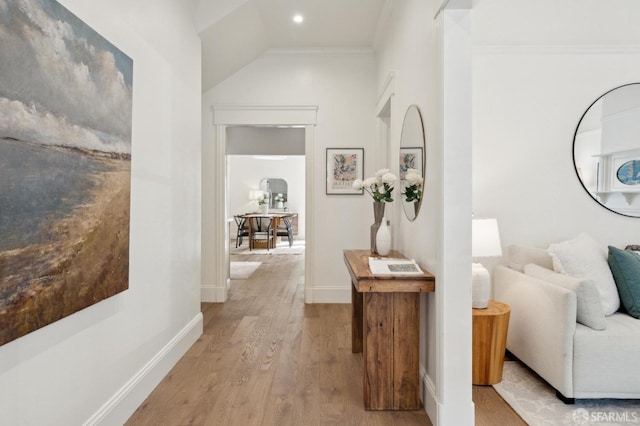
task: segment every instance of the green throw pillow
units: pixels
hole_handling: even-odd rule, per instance
[[[622,304],[628,313],[635,318],[640,318],[640,256],[633,252],[619,249],[615,247],[609,246],[608,263],[615,281]]]

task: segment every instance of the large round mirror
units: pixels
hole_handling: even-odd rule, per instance
[[[399,163],[399,175],[401,194],[402,207],[407,218],[411,221],[415,220],[419,212],[422,202],[425,171],[426,149],[425,136],[422,118],[419,108],[415,105],[411,105],[407,110],[404,119],[401,133]]]
[[[594,101],[583,115],[577,127],[574,138],[573,151],[575,169],[583,187],[596,202],[613,212],[630,217],[640,217],[640,82],[618,87],[607,92]]]

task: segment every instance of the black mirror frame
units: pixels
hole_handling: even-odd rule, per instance
[[[613,88],[607,91],[594,100],[587,108],[579,120],[574,133],[572,147],[572,156],[575,174],[578,180],[585,191],[589,196],[592,199],[599,205],[609,211],[625,217],[636,218],[640,218],[640,216],[635,216],[623,213],[620,212],[608,207],[599,200],[587,188],[580,175],[578,167],[576,163],[576,139],[581,125],[585,117],[594,105],[608,94],[622,88],[636,85],[640,85],[640,83],[630,83],[621,85]]]

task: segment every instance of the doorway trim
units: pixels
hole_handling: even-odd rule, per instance
[[[376,170],[385,167],[385,165],[394,165],[392,153],[392,111],[394,110],[395,98],[395,72],[391,71],[387,75],[384,82],[382,90],[377,98],[376,107],[377,141],[375,150],[376,160]],[[400,211],[400,207],[393,205],[387,206],[389,217],[393,221],[394,217],[399,217],[396,212]],[[397,247],[396,236],[394,232],[394,247]],[[397,172],[392,168],[392,173]],[[396,227],[398,222],[393,222]]]
[[[202,193],[202,246],[201,255],[202,261],[201,302],[226,302],[230,283],[229,270],[229,230],[227,206],[226,133],[227,126],[246,126],[305,125],[305,131],[305,255],[305,303],[312,303],[313,275],[313,266],[314,212],[313,208],[314,190],[314,129],[317,122],[317,106],[223,106],[211,105],[213,132],[211,140],[204,140],[202,164],[203,170]],[[213,173],[203,173],[213,167]],[[214,260],[207,263],[207,259]]]

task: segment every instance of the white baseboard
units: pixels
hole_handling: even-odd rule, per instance
[[[201,302],[206,303],[214,303],[225,302],[226,292],[230,286],[230,280],[228,280],[226,285],[226,289],[221,287],[211,286],[201,286]]]
[[[85,422],[84,426],[103,425],[122,425],[135,411],[184,354],[196,341],[203,334],[203,318],[202,313],[198,313],[185,327],[152,358],[119,390],[95,413]]]
[[[434,383],[428,375],[423,365],[421,363],[420,368],[421,394],[424,408],[432,423],[432,424],[437,425],[438,413],[438,404],[436,396],[435,387]]]
[[[216,298],[217,292],[217,287],[213,286],[201,286],[201,302],[208,303],[213,303],[217,302]]]
[[[315,287],[308,289],[307,293],[310,293],[310,299],[306,299],[307,303],[351,303],[351,288],[343,286],[327,286]]]

